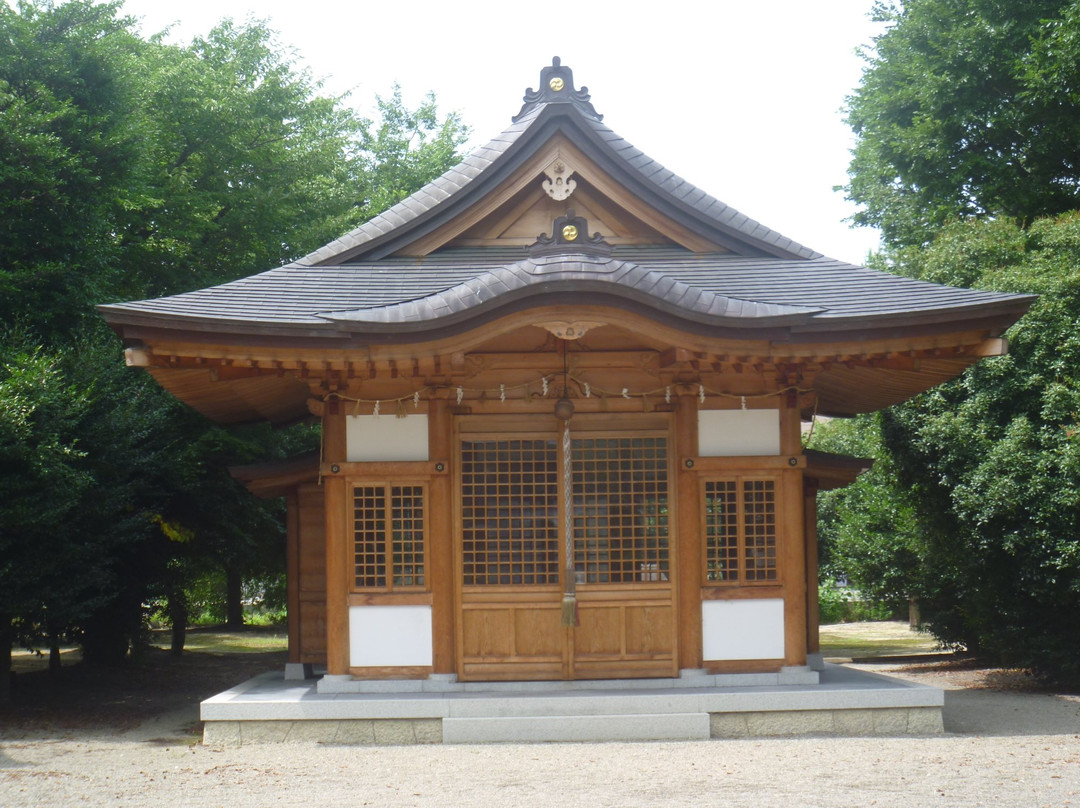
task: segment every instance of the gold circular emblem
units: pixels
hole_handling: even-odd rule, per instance
[[[549,86],[553,91],[557,92],[561,91],[564,87],[564,82],[563,78],[557,76],[550,79]]]
[[[567,241],[574,241],[578,236],[578,229],[573,225],[567,224],[562,230],[562,236]]]

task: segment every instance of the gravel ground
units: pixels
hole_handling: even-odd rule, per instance
[[[872,668],[946,688],[945,736],[914,738],[805,738],[690,742],[408,747],[337,747],[296,745],[211,749],[199,744],[195,706],[163,714],[121,730],[0,728],[0,806],[187,806],[240,808],[270,806],[482,806],[486,808],[541,806],[745,806],[750,807],[951,806],[1080,806],[1080,697],[1038,692],[1019,676],[939,665],[900,668],[877,665]]]

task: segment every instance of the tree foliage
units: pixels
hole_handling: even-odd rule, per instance
[[[922,555],[921,535],[915,510],[905,492],[894,485],[895,469],[891,458],[882,445],[878,414],[870,414],[849,422],[833,421],[820,425],[815,431],[812,448],[844,455],[874,459],[874,465],[849,486],[818,494],[819,566],[823,580],[847,579],[867,600],[885,605],[895,610],[920,593],[918,572]]]
[[[1080,622],[1080,315],[1080,213],[1035,221],[1027,231],[1003,221],[958,225],[942,234],[926,258],[932,275],[979,272],[977,286],[1004,291],[1030,291],[1042,295],[1026,317],[1010,330],[1010,355],[979,363],[959,379],[887,413],[882,434],[898,468],[900,482],[915,493],[926,530],[927,590],[938,635],[1062,678],[1080,682],[1080,647],[1076,627]]]
[[[137,174],[143,129],[131,110],[138,107],[138,84],[127,77],[137,74],[138,57],[145,46],[117,15],[117,5],[72,2],[54,7],[24,2],[16,9],[0,4],[0,324],[17,325],[48,338],[72,333],[90,313],[87,301],[98,299],[110,289],[118,253],[115,235],[138,192]]]
[[[910,505],[917,516],[914,530],[899,548],[867,525],[867,547],[892,553],[893,568],[909,570],[908,581],[938,637],[1063,680],[1080,681],[1080,569],[1078,467],[1080,266],[1080,97],[1080,5],[1059,0],[910,0],[878,4],[874,12],[890,26],[875,42],[860,86],[849,101],[848,116],[857,136],[847,192],[864,207],[855,221],[882,227],[887,249],[874,260],[881,268],[934,282],[1042,295],[1030,311],[1009,333],[1010,355],[979,362],[959,378],[879,415],[874,438],[891,473],[874,481],[876,496]],[[837,522],[858,532],[862,506],[856,497],[837,496]]]
[[[144,374],[123,368],[120,346],[92,309],[94,303],[180,292],[270,268],[310,251],[448,168],[467,133],[456,114],[440,118],[431,97],[417,110],[406,109],[397,90],[380,104],[382,122],[365,121],[339,98],[329,98],[264,23],[223,23],[185,47],[142,38],[116,2],[23,0],[16,7],[0,4],[0,651],[13,638],[32,644],[79,636],[90,659],[120,660],[141,630],[144,604],[157,597],[177,598],[198,571],[216,566],[242,577],[281,568],[283,545],[280,506],[257,502],[227,475],[226,465],[281,457],[312,440],[313,431],[223,430],[178,404]]]
[[[1080,682],[1080,461],[1080,212],[1035,221],[1027,230],[1007,220],[958,223],[944,230],[929,249],[900,253],[904,274],[1002,291],[1040,294],[1029,313],[1008,332],[1010,354],[977,363],[956,380],[852,426],[841,426],[831,445],[843,447],[843,440],[877,453],[880,466],[849,489],[836,492],[823,508],[823,535],[831,547],[832,563],[850,574],[857,584],[880,597],[890,597],[890,582],[898,581],[922,602],[923,614],[938,638],[1063,681]]]
[[[863,208],[854,216],[855,223],[880,227],[887,245],[927,244],[941,225],[960,217],[1002,216],[1023,222],[1080,208],[1080,132],[1076,114],[1080,80],[1080,6],[1064,0],[906,0],[876,4],[874,15],[889,26],[868,52],[861,85],[848,100],[848,120],[856,135],[846,194]]]

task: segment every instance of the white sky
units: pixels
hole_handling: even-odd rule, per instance
[[[854,53],[881,28],[866,18],[874,0],[703,0],[644,4],[636,0],[581,0],[577,3],[459,3],[452,0],[300,2],[281,0],[125,0],[125,12],[140,19],[144,36],[171,26],[170,41],[185,42],[208,31],[221,17],[265,19],[333,94],[352,90],[351,102],[368,115],[375,93],[387,95],[396,80],[411,105],[432,89],[442,111],[458,110],[474,132],[470,145],[480,145],[505,128],[518,111],[526,87],[537,87],[540,69],[556,54],[573,70],[576,87],[588,86],[594,106],[611,128],[653,158],[712,195],[784,235],[833,257],[861,264],[878,243],[877,232],[845,223],[854,210],[832,186],[844,184],[852,139],[839,110],[859,80],[863,62]]]

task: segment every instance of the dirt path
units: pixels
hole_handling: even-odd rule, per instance
[[[1033,692],[1021,676],[946,665],[872,667],[946,688],[945,736],[928,738],[807,738],[676,743],[391,747],[266,746],[216,750],[199,745],[194,705],[165,713],[121,731],[68,730],[60,737],[43,730],[0,730],[0,804],[8,808],[36,805],[254,807],[285,805],[521,808],[563,806],[723,806],[763,808],[877,806],[881,808],[1004,806],[1080,806],[1080,697]]]

